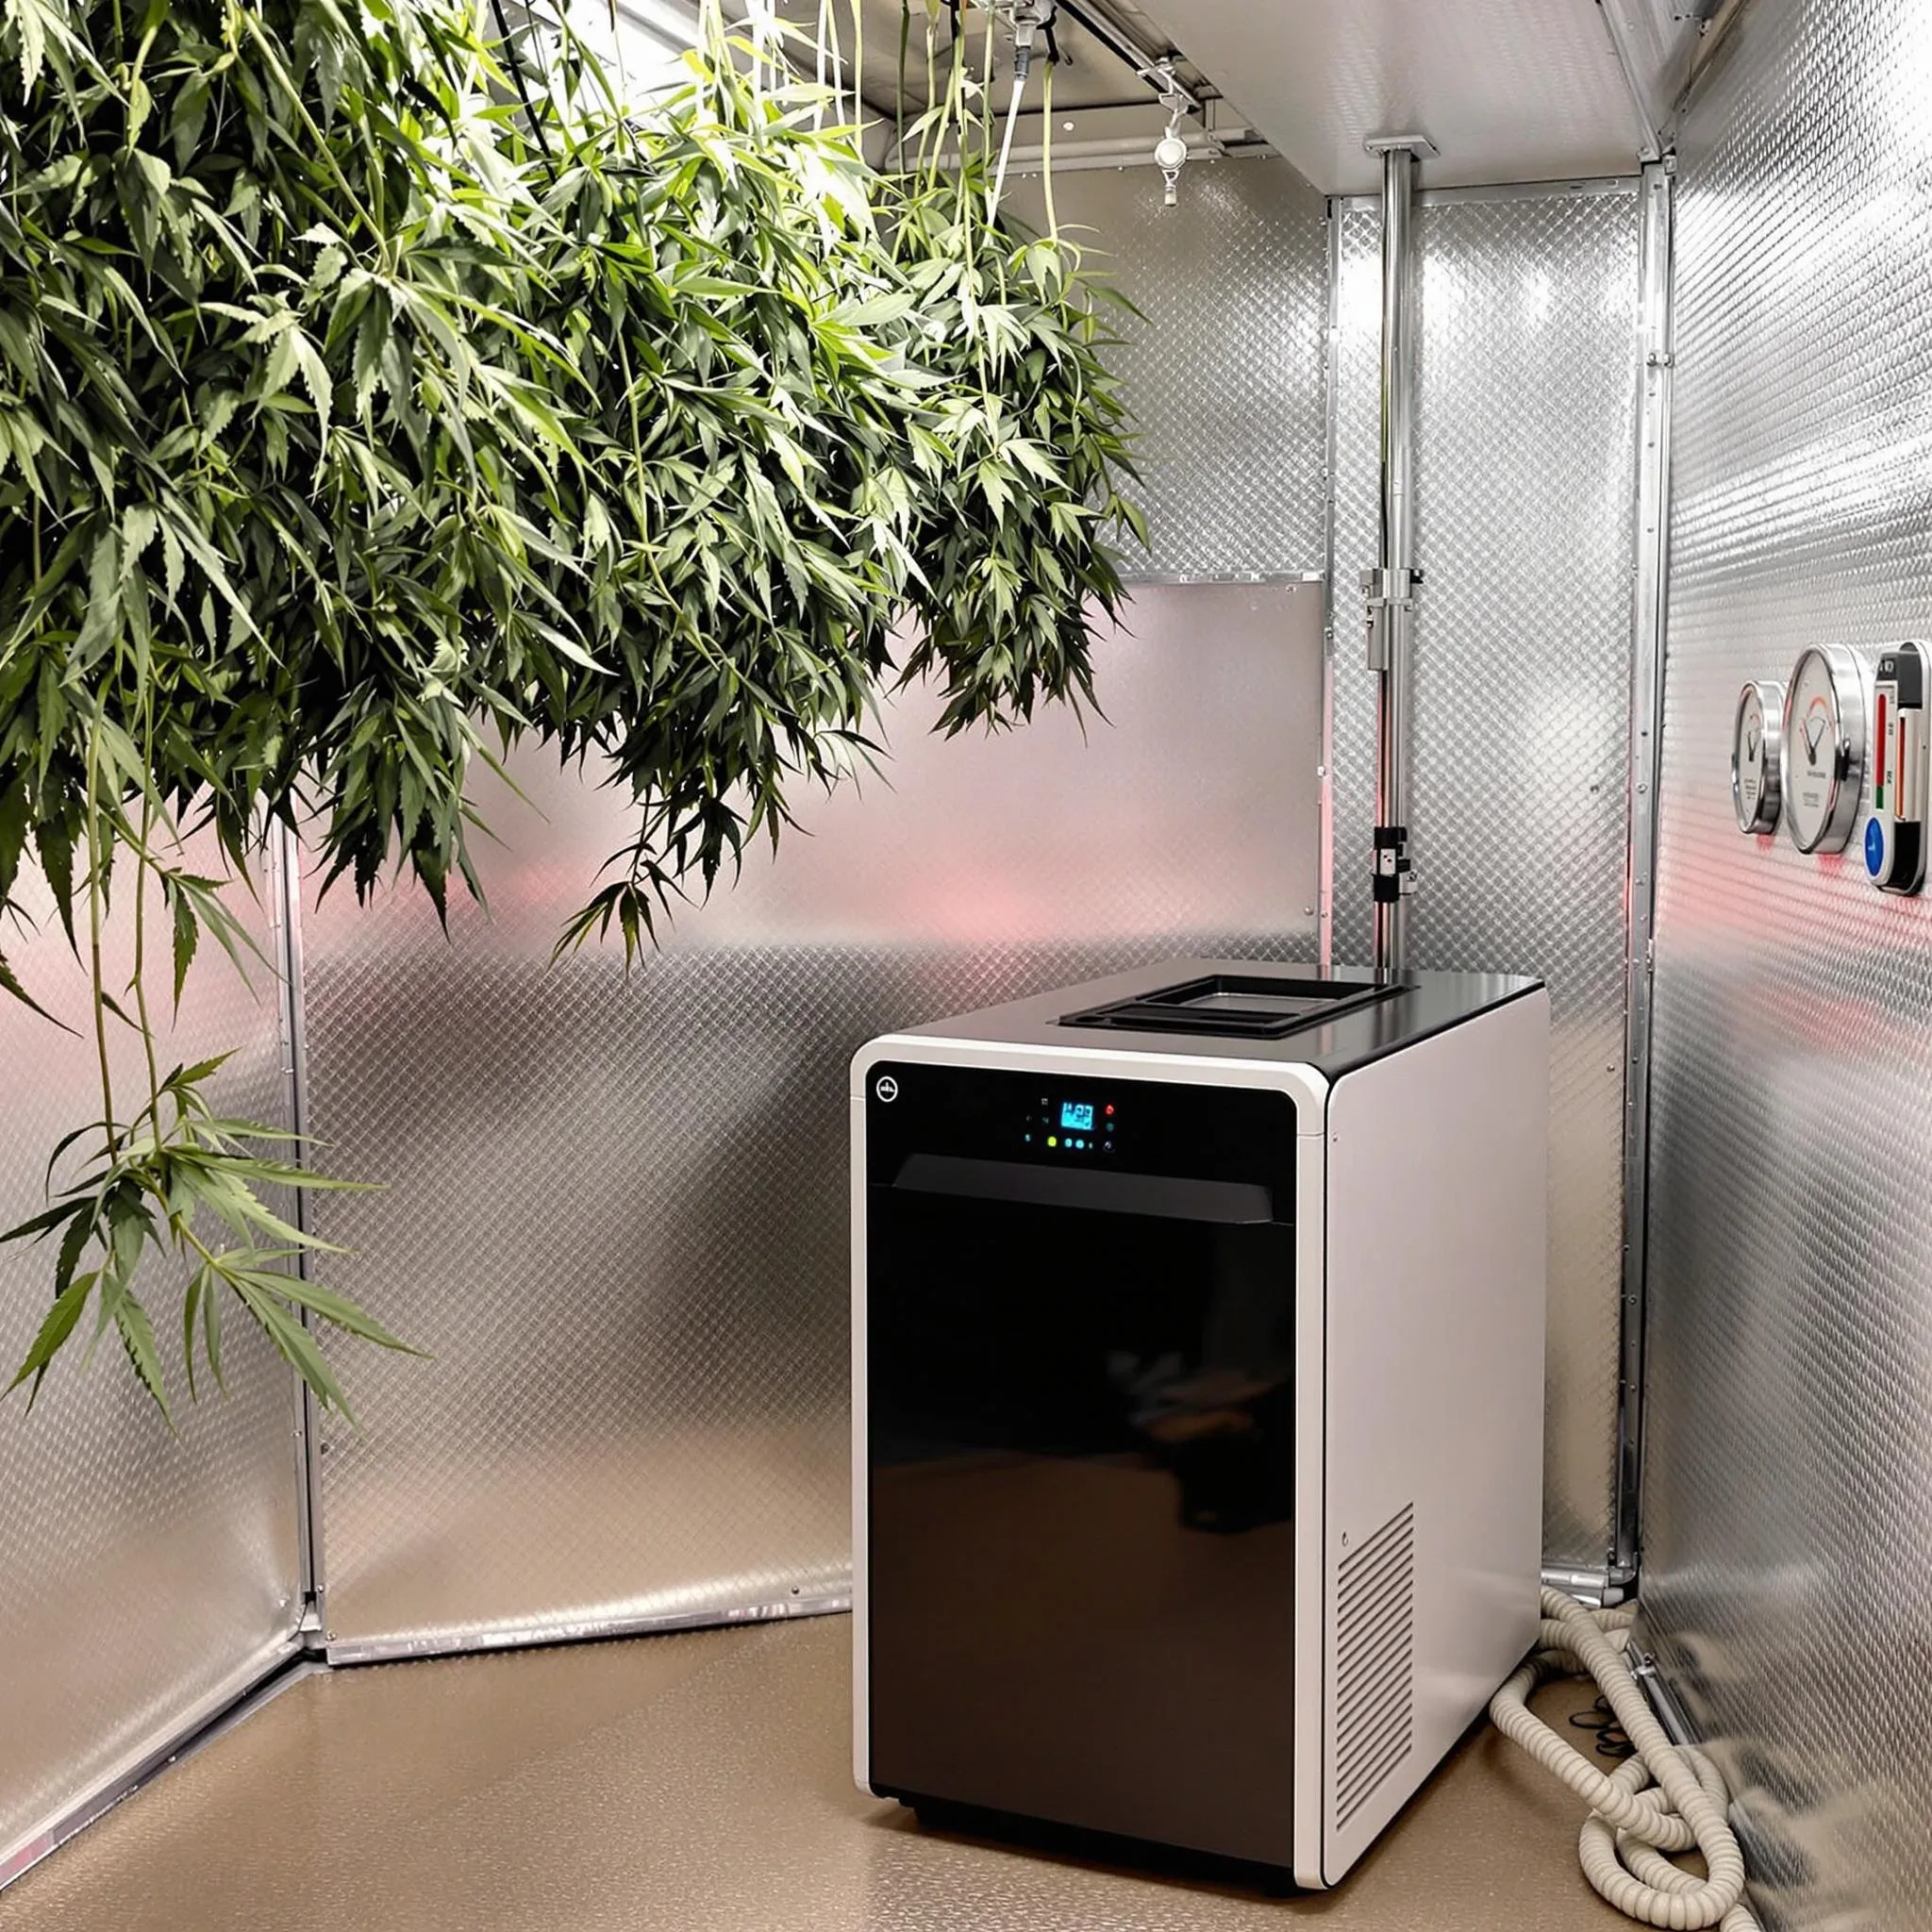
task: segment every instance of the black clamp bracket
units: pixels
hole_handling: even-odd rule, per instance
[[[1374,863],[1373,878],[1373,898],[1377,903],[1393,904],[1411,894],[1415,888],[1415,879],[1407,851],[1407,827],[1378,826],[1374,831]]]

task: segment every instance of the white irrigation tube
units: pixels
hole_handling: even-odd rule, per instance
[[[1742,1903],[1745,1871],[1739,1846],[1724,1816],[1728,1798],[1721,1774],[1702,1753],[1672,1744],[1623,1657],[1635,1610],[1595,1611],[1558,1591],[1543,1590],[1541,1649],[1493,1698],[1490,1713],[1500,1730],[1592,1807],[1578,1845],[1585,1875],[1600,1896],[1628,1918],[1667,1932],[1695,1932],[1714,1926],[1724,1932],[1759,1932],[1757,1919]],[[1570,1674],[1594,1677],[1637,1754],[1610,1774],[1605,1774],[1528,1711],[1526,1698],[1541,1681]],[[1709,1876],[1699,1878],[1675,1867],[1664,1854],[1694,1850],[1704,1854]]]
[[[996,172],[990,197],[989,219],[995,215],[1002,202],[1017,125],[1021,114],[1027,75],[1025,65],[1016,67]]]

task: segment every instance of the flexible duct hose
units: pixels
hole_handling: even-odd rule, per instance
[[[1741,1903],[1745,1875],[1741,1853],[1724,1817],[1728,1799],[1721,1774],[1702,1753],[1672,1744],[1624,1658],[1636,1607],[1597,1612],[1557,1591],[1543,1590],[1539,1652],[1496,1693],[1490,1709],[1496,1727],[1592,1807],[1578,1843],[1582,1868],[1591,1886],[1614,1908],[1639,1923],[1674,1932],[1720,1926],[1722,1932],[1758,1932],[1757,1921]],[[1558,1675],[1591,1675],[1601,1689],[1637,1754],[1610,1774],[1605,1774],[1528,1711],[1526,1699],[1540,1684]],[[1664,1855],[1696,1848],[1705,1856],[1709,1876],[1701,1879],[1680,1870]]]

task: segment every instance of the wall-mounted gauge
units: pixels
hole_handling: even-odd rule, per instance
[[[1865,753],[1865,698],[1860,670],[1850,653],[1836,646],[1813,646],[1801,655],[1790,677],[1783,713],[1781,783],[1783,814],[1796,847],[1805,853],[1843,851],[1858,814]]]
[[[1744,833],[1772,833],[1779,822],[1781,800],[1778,740],[1782,725],[1784,687],[1773,682],[1751,682],[1742,688],[1736,713],[1731,768],[1732,793],[1738,826]]]
[[[1876,671],[1873,747],[1873,815],[1866,827],[1865,855],[1869,874],[1881,891],[1903,896],[1919,892],[1925,879],[1926,862],[1928,660],[1926,648],[1913,641],[1889,648],[1880,655]]]

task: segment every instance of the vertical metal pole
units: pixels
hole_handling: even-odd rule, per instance
[[[304,1003],[299,846],[291,831],[276,823],[268,835],[271,903],[278,979],[280,1031],[294,1161],[301,1166],[308,1162],[308,1072]],[[320,1648],[325,1640],[326,1595],[320,1456],[322,1441],[320,1409],[312,1391],[298,1377],[295,1384],[298,1407],[296,1438],[298,1559],[304,1601],[302,1631],[310,1647]],[[297,1189],[291,1220],[305,1234],[310,1225],[307,1190]],[[297,1256],[292,1264],[299,1275],[308,1276],[307,1254]],[[300,1315],[305,1326],[312,1325],[307,1309]]]
[[[1674,161],[1670,158],[1643,168],[1641,190],[1641,407],[1636,541],[1636,599],[1629,739],[1625,1047],[1624,1052],[1624,1224],[1617,1460],[1611,1574],[1612,1587],[1627,1590],[1635,1581],[1641,1561],[1641,1500],[1647,1264],[1646,1236],[1657,799],[1668,588],[1671,419],[1674,361],[1672,295]]]
[[[1342,209],[1333,197],[1324,207],[1327,270],[1326,310],[1324,328],[1324,449],[1322,473],[1324,556],[1321,761],[1319,771],[1320,850],[1319,891],[1319,962],[1324,976],[1334,966],[1335,891],[1334,734],[1338,630],[1337,550],[1341,334],[1340,288],[1341,269]]]
[[[1414,566],[1414,204],[1419,145],[1405,141],[1385,146],[1382,205],[1381,475],[1380,558],[1369,582],[1370,662],[1377,676],[1376,824],[1374,836],[1374,968],[1380,983],[1399,977],[1406,969],[1407,909],[1414,884],[1408,850],[1410,805],[1415,591],[1420,579]]]

